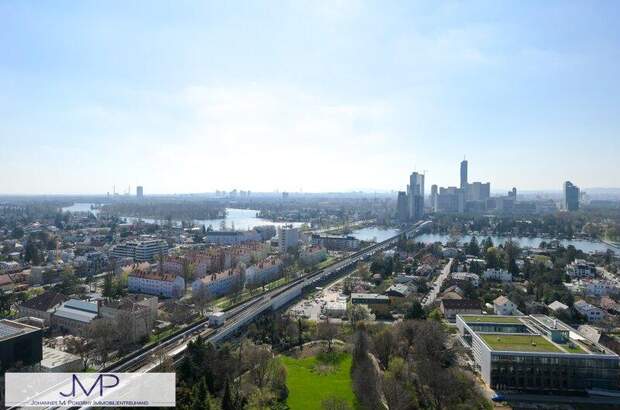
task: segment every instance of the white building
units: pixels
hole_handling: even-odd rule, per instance
[[[192,294],[197,295],[204,290],[208,291],[209,296],[214,297],[226,294],[234,290],[235,286],[243,286],[244,284],[242,281],[241,270],[237,269],[229,269],[224,271],[207,275],[200,279],[195,280],[192,284]]]
[[[299,241],[299,228],[292,227],[291,224],[287,226],[283,226],[278,228],[278,248],[280,253],[285,253],[291,248],[297,248]]]
[[[158,272],[153,272],[137,270],[128,275],[128,289],[130,293],[141,293],[158,296],[158,297],[175,298],[181,297],[184,293],[185,289],[185,282],[182,276],[166,273],[162,274]]]
[[[330,317],[339,318],[345,316],[347,310],[346,306],[346,302],[338,301],[331,301],[326,303],[324,310],[325,315]]]
[[[466,280],[470,282],[474,287],[478,287],[479,285],[479,277],[477,274],[468,272],[455,272],[451,273],[452,278],[458,280]]]
[[[153,261],[161,253],[166,254],[168,249],[166,241],[159,239],[149,239],[151,240],[129,241],[115,246],[110,253],[112,257],[121,258],[126,257],[131,258],[135,261],[139,262],[146,261]]]
[[[504,296],[500,296],[493,301],[493,307],[495,315],[502,315],[507,316],[516,314],[518,311],[517,307],[514,303]]]
[[[261,241],[261,235],[257,232],[253,230],[248,231],[209,231],[206,233],[205,240],[207,243],[219,245],[234,245],[246,242],[253,241]]]
[[[483,274],[483,278],[486,280],[494,280],[504,282],[512,282],[512,274],[506,270],[502,269],[487,269]]]
[[[575,302],[573,306],[579,313],[586,317],[588,321],[597,321],[602,320],[605,316],[604,312],[600,309],[590,304],[583,300],[578,300],[580,301]]]
[[[566,267],[566,273],[572,278],[592,278],[596,276],[596,268],[594,264],[586,261],[582,259],[577,259]]]
[[[323,247],[316,245],[317,246],[312,246],[304,248],[300,253],[300,261],[304,264],[309,265],[313,265],[323,261],[327,258],[327,251]]]
[[[282,262],[279,257],[271,256],[264,260],[254,264],[246,268],[245,275],[246,284],[250,285],[255,284],[265,284],[276,279],[280,272],[282,267]]]
[[[567,310],[569,307],[566,305],[556,300],[557,301],[555,301],[548,305],[548,308],[554,312],[557,313],[563,310]]]

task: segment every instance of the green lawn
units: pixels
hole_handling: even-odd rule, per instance
[[[321,409],[321,405],[322,401],[329,397],[334,396],[345,399],[350,404],[351,408],[355,408],[355,399],[352,389],[350,377],[351,357],[349,354],[343,354],[342,358],[335,366],[335,370],[327,374],[319,374],[314,370],[317,363],[316,357],[311,357],[300,359],[296,359],[286,356],[281,356],[281,360],[287,370],[287,384],[289,391],[287,403],[291,410],[314,410]]]
[[[497,316],[489,315],[491,316],[481,315],[477,315],[475,316],[463,316],[464,321],[467,323],[489,323],[512,324],[520,324],[518,317],[510,316]]]
[[[587,352],[576,343],[573,343],[573,347],[572,347],[567,343],[568,344],[563,344],[561,345],[567,352],[577,354],[586,354]]]
[[[558,348],[553,344],[541,336],[537,335],[508,335],[494,333],[496,334],[479,334],[491,349],[499,351],[513,351],[536,352],[550,352],[563,353],[563,351]]]

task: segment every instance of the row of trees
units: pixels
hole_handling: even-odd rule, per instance
[[[375,326],[358,325],[354,333],[352,350],[353,362],[351,373],[354,391],[363,408],[372,409],[409,410],[430,408],[437,409],[474,409],[491,408],[490,404],[479,394],[472,377],[456,367],[456,352],[454,348],[448,348],[449,340],[440,323],[435,321],[407,320],[392,326],[379,325]]]

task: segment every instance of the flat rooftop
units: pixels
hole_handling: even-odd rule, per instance
[[[591,354],[617,356],[616,354],[597,343],[590,341],[573,328],[558,320],[544,315],[516,316],[484,315],[458,315],[465,324],[463,331],[466,334],[476,334],[493,351],[553,353],[574,354]]]
[[[491,334],[478,334],[492,350],[503,351],[539,352],[563,353],[563,351],[540,335],[527,334],[519,335],[495,333]]]
[[[466,323],[488,323],[511,324],[522,324],[521,320],[516,316],[508,316],[486,315],[463,315],[462,317]]]

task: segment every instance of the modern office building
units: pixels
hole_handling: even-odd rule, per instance
[[[404,191],[399,191],[397,199],[397,217],[400,222],[407,222],[409,218],[409,211],[407,193]]]
[[[460,188],[463,190],[467,190],[468,184],[468,164],[467,160],[463,160],[460,165]]]
[[[408,188],[409,210],[409,218],[412,223],[422,219],[424,214],[424,197],[425,193],[424,188],[424,175],[416,172],[413,172],[410,176],[410,182]]]
[[[18,365],[23,366],[30,366],[39,363],[42,359],[42,348],[43,344],[42,339],[42,330],[36,327],[15,321],[4,319],[0,319],[0,370],[3,375],[5,371]]]
[[[142,199],[144,195],[143,188],[143,186],[137,186],[136,191],[136,196],[138,199]]]
[[[473,183],[467,185],[466,192],[466,197],[467,201],[486,201],[490,196],[490,183],[473,182]]]
[[[294,227],[290,225],[278,227],[278,248],[280,253],[287,253],[289,249],[293,248],[297,248],[299,244],[299,228]]]
[[[123,257],[132,258],[135,262],[151,261],[155,260],[158,255],[167,253],[168,245],[165,240],[159,239],[150,239],[152,240],[130,241],[115,246],[111,252],[111,256],[118,258],[125,258]]]
[[[459,338],[466,347],[470,348],[474,358],[475,366],[488,386],[496,390],[552,393],[557,392],[563,394],[573,393],[578,394],[596,389],[617,391],[620,387],[620,357],[612,351],[601,345],[593,342],[573,328],[557,320],[544,315],[516,316],[470,315],[457,315],[456,322]]]
[[[564,210],[570,212],[579,210],[579,204],[580,192],[578,187],[574,185],[569,181],[565,181],[563,188],[564,197],[563,206]]]

